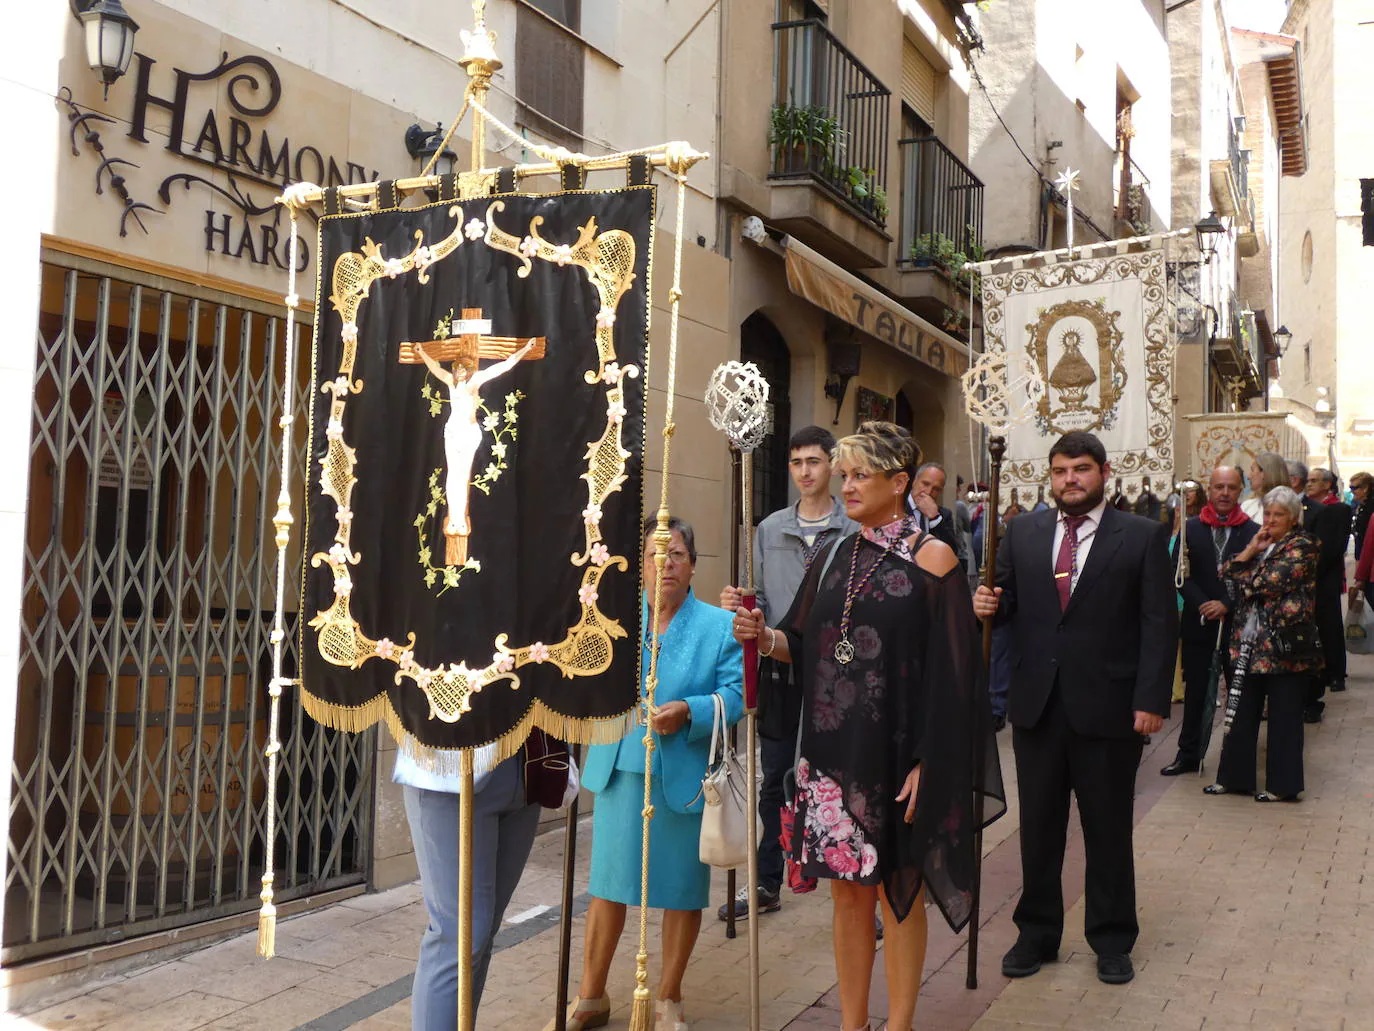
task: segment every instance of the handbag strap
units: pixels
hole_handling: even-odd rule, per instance
[[[717,753],[718,747],[723,760],[725,750],[724,735],[724,728],[725,710],[724,701],[718,693],[712,693],[713,709],[713,722],[711,743],[708,755],[708,769],[714,767],[717,763]]]

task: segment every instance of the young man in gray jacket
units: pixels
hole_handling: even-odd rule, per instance
[[[786,614],[812,560],[828,544],[859,528],[845,515],[842,503],[831,495],[833,434],[818,426],[807,426],[797,431],[789,440],[789,472],[800,497],[796,503],[768,515],[756,528],[754,540],[754,571],[758,605],[768,625],[775,625]],[[763,831],[758,850],[758,912],[778,911],[785,862],[779,840],[784,775],[793,765],[800,713],[800,692],[789,689],[792,666],[760,659],[760,710],[758,715],[762,773],[759,807]],[[739,587],[727,586],[721,591],[720,606],[732,612],[739,606]],[[736,919],[748,919],[748,888],[744,886],[733,901]],[[727,919],[729,902],[718,909],[720,920]]]

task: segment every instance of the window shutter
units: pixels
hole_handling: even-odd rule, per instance
[[[928,124],[935,125],[936,70],[910,41],[904,41],[902,76],[902,95],[904,102],[920,115]]]

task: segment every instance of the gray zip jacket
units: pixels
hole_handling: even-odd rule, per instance
[[[770,514],[759,525],[754,536],[754,562],[758,607],[764,614],[766,625],[773,626],[785,616],[803,580],[806,569],[806,544],[798,518],[798,502]],[[832,497],[832,508],[828,523],[817,538],[817,544],[838,539],[858,529],[859,524],[845,516],[842,502]]]

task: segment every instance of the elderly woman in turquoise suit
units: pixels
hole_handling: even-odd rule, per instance
[[[702,807],[700,788],[707,766],[714,713],[713,695],[721,696],[729,724],[742,716],[742,651],[732,635],[730,613],[696,598],[690,588],[697,558],[693,530],[685,521],[675,518],[670,521],[671,541],[661,583],[661,630],[655,708],[651,720],[655,738],[651,791],[654,813],[650,833],[648,906],[663,910],[661,975],[655,1006],[657,1031],[685,1031],[681,982],[701,927],[702,911],[709,903],[710,869],[697,859]],[[582,774],[582,785],[596,793],[583,970],[579,993],[569,1007],[566,1026],[569,1031],[605,1026],[609,1021],[611,1005],[606,992],[607,976],[626,921],[627,907],[640,903],[641,835],[644,782],[643,732],[637,726],[618,743],[590,748]],[[643,675],[650,669],[651,590],[644,603]],[[644,581],[651,589],[655,579],[651,523],[646,527]]]

